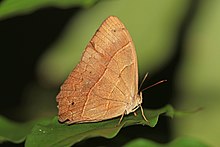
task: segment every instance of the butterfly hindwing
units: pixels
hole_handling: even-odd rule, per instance
[[[59,112],[59,121],[63,122],[65,121],[70,124],[74,123],[91,122],[99,121],[116,117],[122,115],[134,96],[137,92],[137,83],[138,79],[137,72],[137,62],[135,49],[131,38],[127,30],[117,17],[109,16],[102,24],[88,44],[84,52],[80,62],[70,74],[64,83],[61,87],[61,90],[57,97]]]

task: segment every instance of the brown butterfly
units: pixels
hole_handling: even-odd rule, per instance
[[[90,41],[86,47],[81,59],[79,63],[70,74],[63,84],[59,93],[56,98],[59,110],[58,114],[60,122],[65,122],[69,124],[75,123],[94,122],[110,119],[115,117],[122,116],[119,122],[119,124],[124,115],[136,111],[140,106],[144,119],[147,121],[146,117],[144,116],[142,106],[141,108],[142,98],[142,94],[138,92],[138,71],[136,51],[131,37],[128,31],[120,20],[114,16],[110,16],[104,21]]]

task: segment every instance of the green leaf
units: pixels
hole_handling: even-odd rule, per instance
[[[61,8],[67,8],[75,6],[87,7],[92,6],[95,2],[96,4],[97,0],[18,0],[20,1],[14,0],[2,0],[4,1],[0,2],[0,20],[4,18],[6,18],[17,15],[30,13],[40,8],[51,6]]]
[[[163,144],[157,143],[153,141],[145,139],[136,139],[130,142],[123,146],[126,147],[135,147],[133,146],[138,147],[159,147],[157,146],[164,147],[208,147],[208,145],[196,139],[187,137],[180,137],[182,138],[178,138],[170,142],[171,143]]]
[[[100,136],[107,138],[112,138],[117,135],[121,128],[123,127],[140,124],[143,125],[149,125],[150,127],[154,127],[157,123],[159,115],[163,114],[164,113],[172,118],[174,114],[175,113],[173,109],[170,105],[168,105],[160,109],[154,110],[144,110],[144,112],[146,116],[150,122],[150,124],[147,124],[145,120],[143,118],[140,111],[136,112],[138,113],[137,117],[132,114],[129,115],[124,117],[122,122],[118,126],[119,119],[121,118],[117,118],[105,121],[93,123],[75,124],[72,125],[62,124],[59,123],[57,117],[56,117],[52,120],[49,122],[47,121],[41,122],[34,126],[30,135],[27,136],[27,139],[25,144],[27,147],[44,146],[70,146],[84,139]]]
[[[23,142],[28,134],[30,133],[33,126],[36,122],[35,121],[24,123],[16,123],[9,120],[1,116],[0,117],[0,143],[5,141],[9,141],[15,143],[19,143]]]

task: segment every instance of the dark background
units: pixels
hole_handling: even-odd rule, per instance
[[[20,114],[24,111],[23,107],[23,92],[25,87],[30,83],[37,83],[36,71],[35,67],[38,59],[45,50],[54,42],[61,33],[70,19],[79,12],[83,8],[60,9],[51,7],[38,10],[31,14],[14,17],[0,21],[0,39],[1,45],[0,64],[1,70],[0,74],[1,82],[1,91],[0,114],[5,116],[10,119],[21,122],[27,121],[32,118]],[[144,101],[144,107],[149,108],[159,108],[167,104],[172,104],[176,90],[175,89],[173,76],[176,72],[176,70],[182,58],[182,52],[185,39],[185,34],[191,23],[196,13],[199,6],[199,0],[191,1],[191,5],[180,24],[177,34],[178,37],[175,46],[175,52],[172,57],[161,69],[150,75],[148,81],[142,87],[146,87],[162,79],[167,79],[167,82],[149,89],[143,93]],[[161,117],[156,127],[154,128],[138,126],[133,126],[122,129],[116,137],[110,140],[102,138],[93,138],[79,143],[75,146],[85,146],[89,144],[91,146],[105,145],[110,146],[120,146],[132,139],[140,137],[146,137],[158,142],[169,142],[172,138],[171,122],[169,118],[165,117]],[[23,146],[23,144],[16,145],[9,143],[4,143],[3,146]],[[48,90],[58,91],[60,87],[54,87]],[[162,98],[160,97],[166,94],[166,97]],[[38,109],[41,109],[40,104]]]

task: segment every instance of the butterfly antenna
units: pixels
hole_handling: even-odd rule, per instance
[[[166,80],[162,80],[158,82],[143,89],[140,91],[142,92],[150,88],[162,83],[168,81]]]
[[[148,73],[146,73],[142,81],[138,90],[138,94],[139,93],[142,86],[148,75]]]

